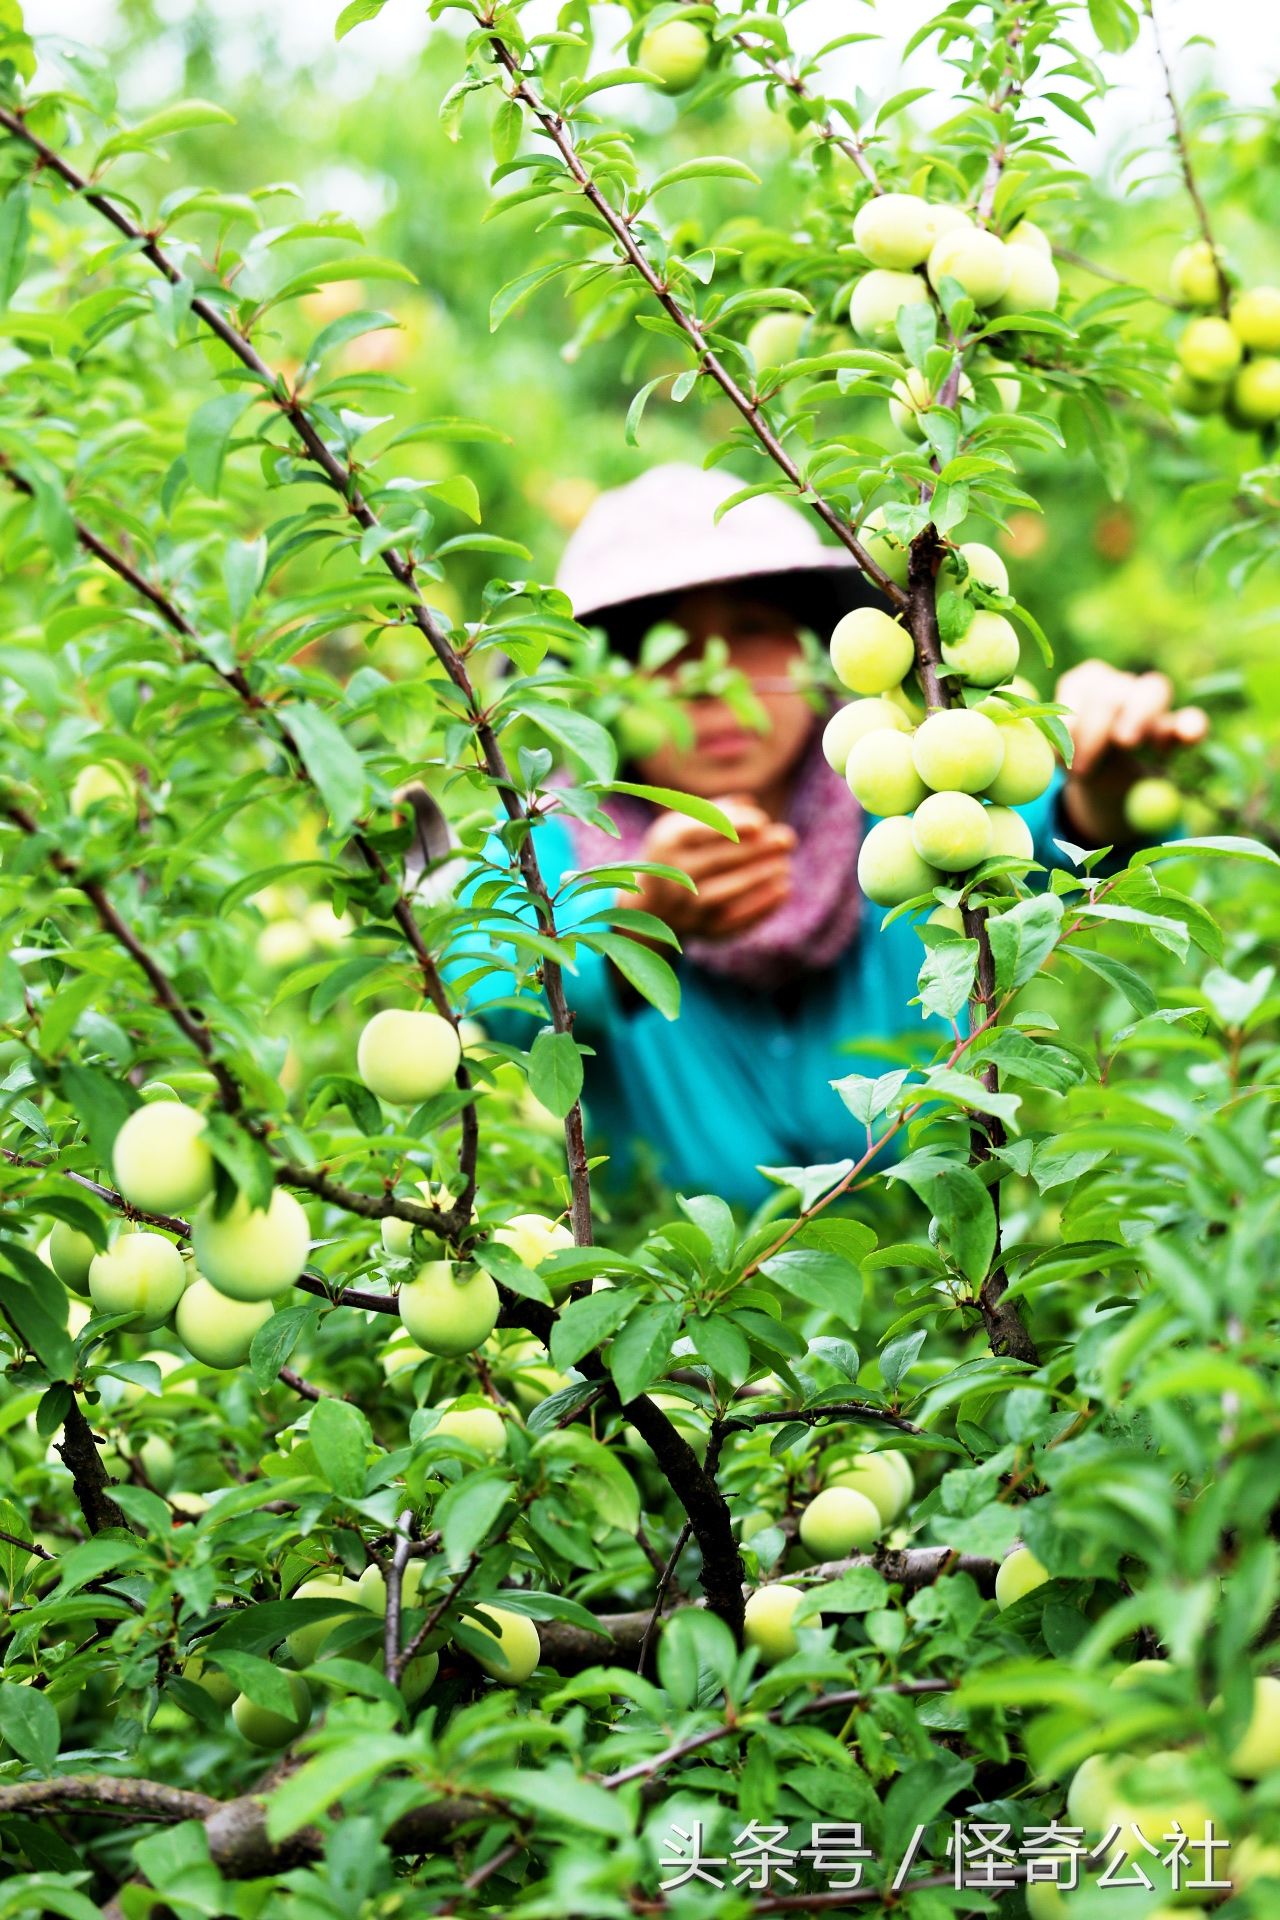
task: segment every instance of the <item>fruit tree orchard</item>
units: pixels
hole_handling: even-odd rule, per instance
[[[842,1910],[1156,1915],[1272,1913],[1280,1870],[1276,1365],[1276,879],[1256,595],[1277,547],[1280,267],[1265,223],[1247,219],[1167,21],[1119,0],[963,0],[919,31],[955,83],[930,134],[911,131],[918,96],[832,98],[825,72],[878,16],[808,60],[791,47],[794,6],[437,4],[428,85],[448,61],[438,193],[491,141],[493,212],[519,236],[482,291],[494,331],[422,375],[449,410],[425,411],[384,347],[406,265],[247,170],[216,97],[123,117],[107,63],[31,44],[16,0],[0,0],[0,493],[4,494],[0,1258],[0,1589],[0,1914],[753,1914]],[[577,958],[602,953],[642,1000],[675,1014],[680,957],[613,867],[547,886],[537,823],[553,804],[590,820],[627,773],[627,727],[674,725],[665,684],[583,631],[479,485],[531,452],[506,408],[476,408],[487,354],[566,295],[574,380],[614,353],[629,446],[680,427],[696,457],[803,506],[876,591],[808,656],[827,751],[870,816],[859,859],[867,912],[911,915],[920,936],[919,1015],[891,1072],[846,1075],[847,1159],[771,1170],[775,1198],[745,1218],[715,1195],[620,1192],[596,1152],[573,1017]],[[1021,565],[1040,504],[1067,522],[1097,473],[1116,504],[1161,493],[1159,538],[1218,596],[1196,668],[1221,723],[1207,747],[1133,768],[1115,848],[1060,845],[1045,871],[1021,816],[1072,750],[1051,668],[1068,573]],[[1102,209],[1059,144],[1142,35],[1167,75],[1167,139],[1144,156],[1171,233],[1160,285],[1129,281],[1123,202]],[[547,470],[569,438],[528,381]],[[1244,171],[1275,188],[1274,133],[1260,129]],[[478,1024],[469,996],[499,971],[502,1016]],[[340,38],[401,0],[351,0]],[[659,799],[731,832],[708,802]]]

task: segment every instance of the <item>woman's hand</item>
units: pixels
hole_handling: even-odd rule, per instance
[[[681,869],[695,882],[696,893],[660,875],[638,875],[638,898],[627,903],[658,917],[680,938],[723,938],[751,927],[786,901],[791,889],[791,854],[796,842],[793,828],[772,820],[765,811],[749,798],[725,797],[715,802],[736,828],[739,837],[736,844],[707,826],[678,813],[665,811],[654,820],[641,845],[642,860]]]
[[[1200,707],[1175,707],[1172,683],[1163,672],[1131,673],[1092,659],[1068,671],[1059,681],[1054,698],[1071,710],[1063,717],[1074,744],[1074,756],[1064,795],[1067,817],[1086,843],[1099,845],[1120,843],[1132,837],[1125,821],[1124,804],[1130,786],[1150,768],[1142,760],[1200,742],[1208,731],[1208,717]]]

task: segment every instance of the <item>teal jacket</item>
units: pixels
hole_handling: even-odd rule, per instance
[[[611,1175],[625,1174],[639,1158],[682,1193],[714,1193],[735,1204],[756,1205],[771,1189],[757,1168],[826,1165],[862,1152],[866,1136],[829,1083],[850,1073],[873,1074],[930,1057],[937,1040],[937,1026],[926,1027],[913,1000],[924,950],[910,918],[882,927],[880,910],[868,905],[853,944],[834,968],[800,976],[787,1003],[707,972],[670,952],[682,986],[680,1009],[675,1021],[623,992],[607,960],[581,946],[564,982],[578,1038],[596,1051],[586,1062],[585,1102],[590,1152],[609,1154]],[[512,974],[498,968],[467,987],[467,1007],[497,1039],[530,1044],[534,1020],[492,1004],[512,997]],[[539,864],[552,892],[576,862],[567,826],[552,814],[535,829]],[[1035,839],[1037,859],[1049,867],[1063,864],[1054,842],[1058,787],[1022,810]],[[591,892],[571,896],[556,913],[560,932],[600,912],[610,896]],[[487,853],[494,866],[505,868],[509,856],[496,838]],[[475,971],[464,963],[449,967],[453,977]],[[463,944],[474,955],[475,937]]]

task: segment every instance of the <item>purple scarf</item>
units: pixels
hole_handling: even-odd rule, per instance
[[[687,958],[705,969],[757,990],[773,990],[800,971],[830,967],[853,941],[859,923],[860,900],[855,871],[863,828],[862,812],[842,778],[829,767],[820,750],[820,730],[816,730],[794,783],[786,818],[795,831],[797,843],[792,858],[792,891],[787,901],[749,929],[722,939],[688,939],[682,948]],[[638,860],[644,835],[655,816],[655,808],[634,796],[613,794],[603,801],[603,809],[618,828],[618,836],[564,814],[579,869]]]

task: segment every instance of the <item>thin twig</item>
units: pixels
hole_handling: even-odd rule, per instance
[[[1146,11],[1151,24],[1155,49],[1164,79],[1166,96],[1172,120],[1173,139],[1186,189],[1193,206],[1202,237],[1212,254],[1218,286],[1218,308],[1224,316],[1229,312],[1230,287],[1214,237],[1207,206],[1195,176],[1188,132],[1178,101],[1172,68],[1163,40],[1153,0],[1146,0]]]
[[[400,1629],[403,1581],[412,1546],[412,1511],[406,1508],[398,1517],[396,1524],[396,1543],[386,1577],[386,1594],[387,1600],[384,1633],[384,1661],[386,1677],[392,1686],[398,1686],[403,1665],[400,1650]]]

